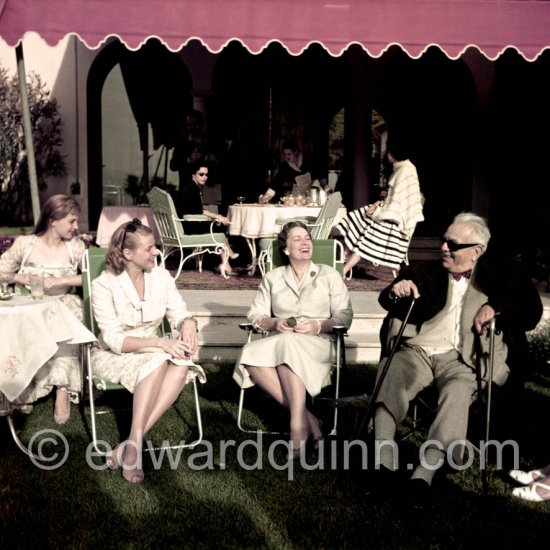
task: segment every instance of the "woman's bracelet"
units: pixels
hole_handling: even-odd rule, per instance
[[[317,319],[312,319],[316,322],[317,326],[317,329],[315,335],[319,335],[321,333],[322,325],[321,321],[320,321]]]

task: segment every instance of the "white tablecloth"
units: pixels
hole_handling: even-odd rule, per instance
[[[157,244],[161,243],[160,237],[150,206],[107,206],[102,209],[98,223],[97,230],[96,243],[101,247],[108,247],[110,239],[115,230],[122,224],[136,218],[140,220],[145,225],[149,226],[152,230]]]
[[[278,218],[292,218],[308,216],[317,216],[322,207],[310,207],[245,204],[237,204],[230,206],[228,216],[231,222],[229,229],[229,235],[239,235],[248,238],[257,238],[270,237],[276,234],[280,231],[281,227],[275,223]],[[341,206],[334,221],[334,225],[338,223],[346,214],[346,209]]]
[[[12,402],[28,385],[40,367],[46,363],[57,351],[59,341],[74,344],[94,341],[95,337],[61,301],[54,297],[45,297],[40,300],[34,300],[29,296],[14,295],[10,300],[0,302],[0,333],[2,340],[0,348],[0,391]]]

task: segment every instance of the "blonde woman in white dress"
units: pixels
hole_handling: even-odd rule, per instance
[[[0,258],[0,273],[10,275],[10,282],[15,283],[17,292],[21,292],[24,287],[29,287],[29,274],[38,270],[44,272],[44,291],[47,296],[56,296],[82,321],[82,302],[79,296],[73,293],[74,288],[82,285],[80,266],[85,247],[84,243],[77,237],[79,217],[81,209],[77,201],[71,197],[58,194],[51,197],[44,203],[39,218],[31,235],[17,237],[13,244]],[[70,401],[77,403],[81,389],[80,352],[79,346],[61,342],[55,355],[40,368],[29,385],[18,397],[14,404],[21,412],[30,412],[34,402],[47,395],[56,387],[54,419],[57,424],[65,424],[70,416]]]
[[[107,456],[107,465],[112,469],[122,466],[122,476],[131,483],[143,482],[142,456],[143,438],[176,400],[186,383],[197,376],[201,382],[207,381],[202,368],[193,364],[191,357],[197,352],[197,338],[196,323],[176,287],[175,281],[167,270],[156,265],[157,250],[151,229],[135,219],[120,226],[112,236],[106,259],[106,270],[92,282],[92,300],[94,316],[101,331],[98,345],[92,349],[92,369],[95,374],[111,382],[120,383],[133,393],[132,421],[129,436]],[[163,320],[165,315],[177,337],[170,339],[157,336],[157,331]]]
[[[268,272],[263,279],[247,316],[249,321],[260,331],[268,333],[268,337],[252,341],[244,346],[234,372],[234,378],[242,387],[249,387],[256,383],[290,411],[290,428],[289,459],[300,455],[309,439],[315,445],[322,437],[319,421],[306,406],[306,393],[312,396],[318,395],[322,388],[330,384],[330,371],[335,359],[335,348],[330,334],[334,325],[343,325],[349,328],[353,315],[349,294],[341,275],[333,267],[312,263],[313,244],[306,226],[300,222],[290,222],[284,226],[278,237],[278,244],[284,256],[288,258],[289,264]]]

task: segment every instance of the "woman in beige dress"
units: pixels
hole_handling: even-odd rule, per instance
[[[319,421],[306,407],[306,392],[315,397],[330,381],[331,366],[335,360],[335,350],[330,334],[334,325],[350,326],[353,314],[348,292],[341,275],[332,267],[325,265],[316,265],[311,261],[313,246],[310,235],[305,225],[300,222],[290,222],[284,226],[278,237],[278,245],[290,264],[269,271],[263,279],[247,316],[249,321],[261,332],[267,333],[268,337],[253,341],[244,346],[234,372],[234,378],[242,387],[249,387],[256,383],[290,411],[290,432],[291,436],[289,458],[298,457],[308,439],[317,442],[322,436]]]
[[[46,295],[57,296],[81,321],[83,317],[81,298],[72,292],[74,287],[83,285],[79,268],[86,245],[77,237],[80,207],[74,198],[63,195],[53,195],[44,203],[37,223],[31,235],[18,237],[13,244],[0,258],[0,273],[10,275],[10,282],[15,283],[17,292],[21,292],[24,287],[29,287],[29,274],[41,270],[44,274],[44,290]],[[59,343],[59,349],[51,359],[41,367],[29,385],[18,397],[14,405],[23,412],[31,412],[33,402],[47,395],[56,387],[54,419],[57,424],[65,424],[70,416],[70,401],[77,403],[81,385],[80,362],[80,349],[78,345]]]
[[[94,315],[101,332],[98,345],[92,349],[92,369],[95,374],[111,382],[120,383],[133,393],[132,420],[129,437],[107,455],[107,464],[112,469],[122,466],[122,476],[131,483],[141,483],[144,478],[141,462],[143,438],[178,397],[185,384],[196,376],[204,383],[206,379],[201,368],[193,363],[190,357],[197,352],[196,322],[189,312],[169,272],[156,264],[157,250],[151,229],[135,219],[120,226],[112,236],[106,259],[106,270],[92,282],[92,302]],[[158,337],[157,330],[166,316],[178,338],[171,339]]]

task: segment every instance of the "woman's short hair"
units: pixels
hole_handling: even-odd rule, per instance
[[[489,228],[485,219],[478,215],[471,212],[463,212],[455,216],[452,223],[457,224],[465,223],[470,225],[471,229],[471,238],[473,242],[481,244],[486,249],[491,238],[491,234]]]
[[[300,149],[298,144],[295,140],[291,139],[287,139],[283,141],[281,148],[283,150],[287,149],[296,152]]]
[[[51,196],[43,205],[38,219],[32,233],[39,236],[45,233],[51,221],[56,221],[64,218],[68,216],[72,213],[79,215],[81,211],[81,208],[78,202],[73,198],[69,196],[61,194],[57,194]]]
[[[108,270],[118,275],[123,272],[128,261],[123,254],[124,249],[135,250],[139,243],[139,237],[144,237],[152,234],[152,230],[135,217],[132,221],[124,223],[115,230],[111,238],[109,248],[106,257],[105,263]]]
[[[201,168],[209,168],[211,163],[203,158],[198,158],[200,159],[195,160],[190,163],[188,167],[189,171],[189,175],[192,176],[198,172]]]
[[[294,228],[298,227],[305,229],[310,235],[310,232],[306,225],[302,222],[298,221],[292,221],[294,222],[289,222],[283,226],[277,237],[279,250],[283,259],[287,258],[286,254],[283,253],[286,248],[289,232]]]

